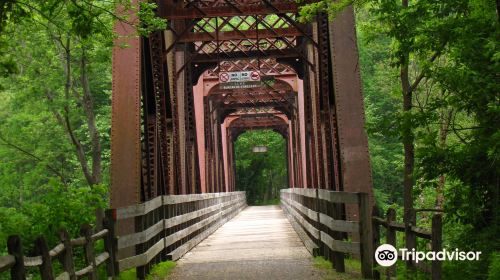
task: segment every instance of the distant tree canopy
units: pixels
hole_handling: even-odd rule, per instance
[[[279,190],[283,188],[288,188],[287,183],[287,175],[286,142],[284,138],[278,133],[268,130],[251,130],[241,134],[235,143],[236,177],[236,186],[238,190],[247,192],[247,200],[250,205],[261,205],[277,203],[279,200]],[[254,153],[252,148],[258,146],[263,146],[267,147],[267,152],[263,153]]]

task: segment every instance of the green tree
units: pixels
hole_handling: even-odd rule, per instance
[[[327,12],[334,16],[343,6],[358,2],[361,13],[369,13],[368,17],[357,15],[361,25],[368,23],[375,36],[370,37],[370,44],[366,45],[363,37],[367,34],[360,31],[360,48],[367,107],[370,143],[376,187],[379,167],[378,154],[386,158],[395,153],[388,153],[389,144],[373,145],[380,137],[370,131],[373,122],[383,129],[386,123],[391,123],[391,114],[397,114],[394,130],[399,134],[401,143],[405,144],[406,164],[404,179],[406,203],[404,208],[436,206],[445,210],[445,238],[447,246],[482,251],[484,258],[476,264],[451,263],[446,265],[445,276],[451,278],[462,277],[480,279],[486,278],[490,252],[498,251],[499,221],[499,186],[500,171],[498,161],[499,109],[499,24],[498,3],[492,0],[458,0],[436,1],[421,0],[409,1],[382,0],[368,1],[330,1],[326,0],[309,6],[301,11],[304,19],[312,19],[317,12]],[[398,73],[400,84],[398,88],[400,109],[387,107],[390,112],[380,113],[375,110],[381,102],[373,97],[392,93],[395,69]],[[389,64],[394,69],[385,69],[386,74],[373,70],[379,57],[369,55],[383,38],[389,41]],[[388,81],[385,88],[378,86],[373,78],[378,73],[377,81]]]
[[[279,190],[283,188],[287,188],[287,178],[286,143],[285,139],[279,134],[269,130],[255,131],[251,130],[244,133],[235,141],[236,179],[236,186],[238,190],[247,191],[247,200],[250,205],[259,205],[272,203],[276,203],[279,199]],[[254,153],[252,149],[256,146],[263,146],[267,147],[268,151],[264,153]]]

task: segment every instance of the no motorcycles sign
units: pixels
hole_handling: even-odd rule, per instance
[[[219,81],[221,89],[231,89],[252,88],[256,88],[262,86],[260,73],[257,71],[241,71],[237,72],[219,72]]]

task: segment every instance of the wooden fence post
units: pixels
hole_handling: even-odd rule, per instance
[[[390,244],[396,248],[396,231],[392,226],[391,228],[391,223],[395,222],[396,220],[396,213],[395,209],[391,208],[390,207],[387,211],[386,218],[387,223],[386,240],[386,244]],[[389,280],[391,276],[396,276],[396,268],[395,266],[391,266],[386,269],[386,275]]]
[[[108,252],[109,256],[108,261],[107,259],[106,266],[107,276],[113,278],[119,274],[118,269],[116,261],[117,245],[115,226],[115,221],[113,213],[114,210],[110,209],[105,211],[103,222],[103,227],[109,231],[104,240],[105,251]]]
[[[374,250],[380,246],[380,224],[372,218],[372,224],[373,240],[372,238],[373,246]],[[377,217],[381,215],[377,206],[373,206],[372,213],[372,217]],[[380,272],[377,270],[373,269],[373,278],[376,279],[380,279]],[[375,267],[375,262],[373,267],[374,269]]]
[[[52,261],[49,253],[49,249],[46,241],[44,237],[42,236],[41,236],[36,239],[35,244],[35,251],[37,255],[41,255],[42,259],[42,263],[39,268],[40,269],[41,279],[44,280],[53,280],[54,278],[52,266]]]
[[[344,273],[345,271],[345,257],[344,253],[340,252],[337,252],[333,251],[333,264],[336,271],[339,272]],[[332,215],[331,217],[336,220],[342,220],[343,206],[346,204],[338,203],[331,203],[332,205]],[[332,237],[336,240],[343,240],[344,238],[344,233],[336,231],[332,231]]]
[[[87,265],[92,267],[91,271],[88,275],[89,280],[97,280],[97,269],[95,260],[94,247],[94,243],[92,239],[92,229],[90,225],[86,224],[82,225],[80,233],[84,237],[86,241],[84,246],[85,260]]]
[[[145,215],[135,216],[135,232],[138,233],[144,231],[145,227]],[[147,274],[147,264],[143,265],[136,268],[136,275],[137,279],[145,279],[145,278]],[[147,251],[146,244],[144,243],[140,243],[135,246],[135,255],[138,255],[143,253]]]
[[[165,195],[163,195],[162,198],[161,210],[162,224],[161,238],[163,238],[164,242],[164,249],[162,250],[161,257],[161,261],[164,262],[168,260],[167,256],[168,252],[168,246],[166,246],[167,243],[166,238],[168,237],[167,224],[166,222],[169,217],[168,214],[168,206],[165,201]]]
[[[412,226],[416,226],[416,213],[414,209],[409,209],[409,216],[408,214],[409,220],[405,222],[405,245],[406,249],[410,251],[415,248],[416,250],[416,236],[414,232],[413,232],[411,228]],[[411,259],[406,262],[406,265],[407,270],[407,275],[409,278],[409,274],[413,274],[416,270],[416,266],[412,263],[415,261]]]
[[[64,251],[59,257],[59,259],[65,272],[67,272],[70,280],[76,280],[75,270],[73,256],[73,248],[71,242],[70,237],[67,231],[65,230],[61,230],[59,234],[60,239],[64,246]]]
[[[442,214],[435,214],[432,219],[432,224],[431,243],[432,251],[437,252],[442,250]],[[433,260],[431,266],[431,280],[441,280],[441,261],[437,260]]]
[[[15,260],[15,264],[11,269],[11,279],[14,280],[25,280],[26,276],[24,264],[24,258],[22,250],[22,243],[20,237],[16,235],[12,236],[9,236],[7,244],[8,248],[8,252],[9,254],[14,256]]]
[[[102,230],[103,228],[104,212],[105,211],[101,208],[97,208],[95,211],[96,222],[95,225],[95,232],[98,232]]]
[[[373,267],[374,251],[372,237],[372,229],[370,207],[369,208],[370,203],[369,198],[367,193],[358,193],[359,203],[359,229],[361,250],[361,269],[363,278],[371,279],[373,276]]]
[[[321,254],[328,260],[332,260],[332,253],[329,247],[321,241],[321,233],[324,232],[328,232],[328,231],[327,227],[320,223],[320,213],[322,213],[328,215],[328,203],[319,199],[319,195],[317,190],[316,188],[315,193],[314,203],[316,207],[315,212],[317,213],[316,216],[317,222],[315,223],[315,227],[320,230],[319,231],[319,236],[317,242],[317,244],[319,248],[320,254]]]

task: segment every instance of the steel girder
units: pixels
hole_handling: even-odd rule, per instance
[[[112,208],[122,207],[140,202],[141,159],[140,136],[140,101],[141,97],[140,93],[141,48],[141,44],[139,38],[131,36],[135,31],[133,26],[125,24],[119,24],[114,27],[116,33],[120,35],[116,41],[116,45],[127,44],[129,47],[125,49],[117,48],[113,48],[113,62],[112,109],[111,146],[111,183],[110,200]],[[120,234],[130,229],[130,227],[117,229]],[[134,14],[130,12],[131,19],[134,20]],[[132,2],[137,5],[137,0]]]
[[[270,7],[261,2],[259,5],[241,5],[233,6],[228,4],[226,5],[207,5],[200,7],[200,5],[195,5],[193,4],[201,1],[191,1],[191,4],[186,7],[185,6],[173,4],[173,1],[166,1],[167,3],[161,10],[161,15],[166,18],[174,20],[191,19],[205,17],[223,17],[243,15],[248,14],[265,15],[274,13],[274,10]],[[296,13],[298,10],[298,4],[293,1],[278,1],[282,3],[274,3],[274,7],[278,8],[281,11],[287,13]],[[243,4],[243,1],[234,1],[231,3],[239,3]],[[227,3],[230,1],[221,1]]]
[[[298,24],[294,18],[297,8],[295,3],[269,0],[251,1],[214,0],[210,1],[188,1],[187,7],[182,7],[182,1],[160,1],[160,14],[169,19],[169,31],[154,33],[140,45],[140,40],[130,39],[132,48],[128,50],[115,50],[114,63],[112,151],[112,200],[114,205],[125,204],[149,199],[161,194],[199,193],[199,176],[206,176],[207,191],[225,191],[221,127],[225,117],[245,109],[247,114],[276,110],[286,113],[291,123],[290,135],[287,140],[291,148],[289,162],[296,170],[292,176],[295,183],[306,181],[306,186],[351,191],[372,191],[366,136],[363,129],[363,108],[355,41],[354,23],[351,10],[344,13],[332,24],[320,16],[316,23],[306,26]],[[198,155],[193,90],[199,74],[198,65],[211,68],[211,78],[216,79],[218,71],[235,71],[258,69],[268,74],[274,71],[278,75],[299,75],[304,81],[304,97],[305,127],[301,128],[298,118],[297,101],[293,94],[279,89],[256,94],[250,91],[228,92],[225,99],[215,95],[204,98],[205,155]],[[199,174],[198,156],[205,156],[205,174]],[[305,150],[301,149],[300,131],[305,130]],[[302,173],[301,162],[305,159],[307,173]],[[230,177],[228,189],[234,188],[234,177]],[[117,184],[125,185],[126,192],[118,191]],[[275,21],[268,21],[271,14],[277,15]],[[125,34],[132,31],[123,27],[120,31]],[[284,60],[293,67],[282,65],[276,68]],[[169,13],[182,8],[183,13]],[[232,144],[228,144],[228,151],[232,152]],[[234,161],[234,155],[229,155],[230,161]],[[130,112],[131,104],[137,109]]]
[[[332,69],[331,75],[335,96],[335,104],[341,165],[341,179],[343,190],[351,192],[364,192],[369,194],[373,204],[372,180],[367,135],[365,129],[364,106],[359,65],[358,51],[356,41],[356,36],[354,12],[351,6],[338,15],[335,21],[328,23],[328,27]],[[356,218],[358,213],[353,208],[347,208],[348,216]]]

